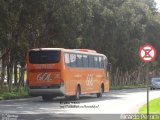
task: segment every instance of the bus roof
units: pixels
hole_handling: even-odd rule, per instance
[[[48,50],[58,50],[66,52],[78,53],[85,54],[99,55],[106,56],[104,54],[98,53],[94,50],[86,49],[72,49],[58,48],[35,48],[33,49],[28,50],[31,51],[41,51],[45,50],[43,51]]]
[[[35,49],[30,49],[31,52],[32,50],[35,51],[48,50],[63,50],[65,48],[33,48]]]

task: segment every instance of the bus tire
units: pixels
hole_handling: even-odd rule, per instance
[[[42,97],[43,101],[51,101],[53,98],[53,96],[49,96],[45,95],[43,96]]]
[[[81,92],[79,84],[77,87],[76,94],[74,97],[75,100],[79,100],[80,98],[80,94]]]
[[[67,100],[71,100],[73,96],[65,96],[66,101]]]
[[[104,89],[102,84],[101,86],[100,91],[101,92],[96,94],[97,96],[97,98],[103,97],[102,96]]]

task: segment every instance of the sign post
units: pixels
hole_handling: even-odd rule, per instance
[[[147,73],[146,77],[147,83],[147,120],[149,120],[149,82],[150,84],[149,79],[149,62],[155,61],[154,60],[156,56],[156,50],[152,45],[148,44],[145,45],[141,46],[139,50],[139,56],[142,61],[146,63],[146,69]]]

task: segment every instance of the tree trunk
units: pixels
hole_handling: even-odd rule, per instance
[[[0,88],[0,93],[3,93],[3,87],[5,76],[5,61],[3,57],[2,59],[2,68],[1,75]]]
[[[18,76],[17,75],[17,60],[14,65],[14,84],[17,85]]]
[[[17,87],[17,92],[21,91],[20,90],[21,85],[24,83],[24,73],[25,71],[23,66],[21,66],[20,71],[20,77]]]
[[[9,92],[12,92],[12,84],[11,71],[11,66],[9,64],[7,67],[7,78],[8,88]]]
[[[7,83],[9,86],[10,74],[10,69],[8,64],[7,66]]]

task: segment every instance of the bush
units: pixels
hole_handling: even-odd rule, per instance
[[[12,91],[14,92],[6,92],[6,91],[1,94],[0,95],[0,100],[13,99],[22,98],[29,97],[29,96],[26,89],[25,88],[21,88],[20,91],[21,92]]]

